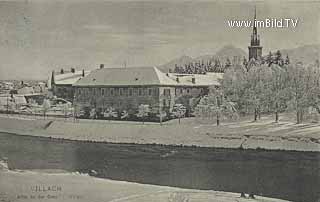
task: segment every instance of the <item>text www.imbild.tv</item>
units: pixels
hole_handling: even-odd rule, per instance
[[[242,28],[255,27],[253,26],[260,28],[288,28],[293,27],[291,28],[296,28],[298,24],[298,19],[286,18],[277,19],[275,18],[267,18],[263,20],[227,20],[227,23],[229,27],[234,28]]]

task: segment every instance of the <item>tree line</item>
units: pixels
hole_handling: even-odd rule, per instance
[[[302,62],[294,64],[286,63],[284,59],[284,62],[277,63],[273,61],[272,63],[257,63],[248,70],[243,64],[237,65],[233,65],[225,71],[220,88],[211,90],[209,94],[201,99],[197,108],[196,112],[201,114],[201,110],[207,113],[211,113],[215,116],[217,120],[223,117],[233,117],[236,115],[245,115],[252,114],[254,122],[258,120],[262,114],[268,114],[273,113],[277,123],[279,120],[279,114],[283,112],[294,112],[296,117],[296,122],[300,123],[304,120],[305,116],[308,112],[312,111],[318,114],[320,113],[320,74],[319,61],[309,65],[304,65]]]
[[[227,57],[223,63],[218,57],[213,57],[205,61],[201,61],[191,62],[184,65],[175,64],[175,68],[168,70],[173,73],[186,74],[205,74],[208,72],[220,73],[224,73],[226,70],[232,66],[239,65],[243,65],[248,72],[252,66],[261,65],[266,65],[270,66],[274,64],[281,66],[288,65],[290,64],[290,60],[288,55],[284,58],[279,50],[273,53],[270,51],[268,55],[263,57],[258,60],[253,59],[249,61],[245,57],[241,58],[235,56],[232,61]]]

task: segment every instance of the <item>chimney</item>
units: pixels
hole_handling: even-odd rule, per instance
[[[100,69],[104,68],[104,64],[100,64]]]
[[[64,70],[63,67],[60,71],[60,74],[64,74]]]
[[[196,77],[192,77],[192,82],[194,85],[196,81],[195,78]]]
[[[82,73],[82,77],[85,77],[85,72],[83,68]]]
[[[176,81],[177,82],[179,83],[179,78],[177,76]]]
[[[75,73],[75,68],[71,68],[71,73]]]

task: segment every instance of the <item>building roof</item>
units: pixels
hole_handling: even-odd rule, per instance
[[[93,71],[87,76],[77,81],[73,86],[138,86],[146,85],[169,86],[173,86],[177,84],[177,82],[159,70],[155,67],[129,67],[127,68],[106,68],[98,69]]]
[[[212,86],[218,86],[220,85],[220,81],[219,80],[223,78],[223,73],[214,73],[208,72],[205,74],[178,74],[172,73],[168,74],[168,76],[176,81],[176,86],[189,86],[193,87]],[[194,78],[194,83],[193,81]]]
[[[81,78],[82,78],[82,71],[75,71],[74,73],[70,72],[65,73],[61,74],[55,74],[54,76],[54,80],[56,85],[71,85],[75,83]],[[50,75],[47,83],[49,88],[51,88],[51,75]],[[85,71],[85,75],[87,75],[91,72],[89,71]]]

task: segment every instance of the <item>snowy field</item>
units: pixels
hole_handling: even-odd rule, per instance
[[[69,202],[73,201],[80,202],[148,202],[152,201],[155,202],[243,202],[247,201],[256,202],[286,202],[283,200],[255,196],[255,199],[241,198],[239,193],[235,193],[212,191],[206,191],[175,188],[171,187],[150,185],[96,178],[84,174],[74,173],[64,173],[60,171],[56,172],[32,171],[14,171],[5,169],[0,163],[0,201],[11,202],[46,202],[50,201]]]
[[[312,123],[296,124],[290,120],[283,117],[279,123],[275,123],[273,117],[269,116],[255,122],[250,119],[243,120],[235,122],[223,123],[219,126],[214,125],[211,121],[193,118],[182,119],[180,125],[177,120],[172,120],[161,125],[157,123],[124,122],[118,121],[92,120],[81,120],[75,123],[71,120],[66,120],[62,118],[58,118],[47,120],[40,119],[39,117],[10,117],[2,116],[0,119],[0,131],[25,135],[39,136],[77,140],[120,143],[154,144],[177,145],[211,147],[255,149],[260,148],[266,149],[281,150],[314,151],[320,151],[320,123]]]

